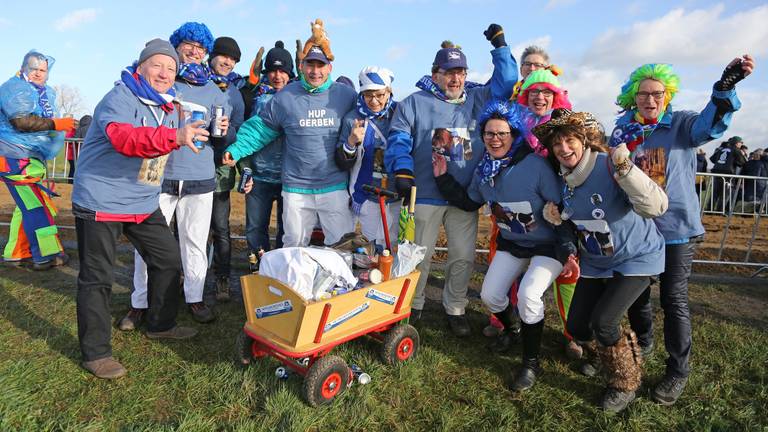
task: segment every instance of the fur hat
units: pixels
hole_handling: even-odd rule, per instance
[[[142,63],[151,57],[158,54],[169,56],[175,61],[177,70],[180,65],[178,54],[168,41],[159,38],[155,38],[146,43],[145,47],[141,52],[138,60],[137,65]]]
[[[551,115],[550,120],[534,127],[532,130],[533,135],[537,137],[540,142],[546,144],[550,135],[560,128],[570,126],[578,128],[584,131],[583,135],[604,135],[602,127],[598,120],[590,113],[586,112],[575,112],[568,109],[560,108],[554,110]]]
[[[212,34],[205,24],[194,22],[186,22],[172,33],[169,39],[174,48],[178,48],[179,44],[184,41],[196,42],[203,46],[209,54],[213,49],[213,45],[214,39]]]
[[[281,70],[289,75],[290,79],[295,78],[293,60],[290,52],[285,49],[282,41],[278,40],[275,44],[274,48],[270,49],[267,53],[263,71],[268,72],[276,70]]]
[[[225,36],[217,38],[214,42],[213,48],[210,53],[210,59],[218,55],[224,55],[233,58],[235,62],[239,62],[241,58],[241,51],[235,39]]]
[[[375,66],[368,66],[361,70],[359,74],[359,80],[360,92],[371,90],[377,90],[391,88],[392,83],[394,80],[394,74],[388,69]]]
[[[564,108],[571,110],[572,106],[567,96],[567,91],[561,85],[557,76],[559,70],[543,69],[539,69],[530,73],[523,83],[518,97],[517,102],[523,105],[528,105],[528,94],[531,87],[535,85],[549,89],[554,93],[554,98],[552,106],[553,109]]]

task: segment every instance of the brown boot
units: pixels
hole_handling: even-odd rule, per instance
[[[625,330],[616,345],[605,347],[598,345],[598,353],[607,377],[608,388],[602,402],[603,409],[610,412],[619,412],[625,409],[630,402],[635,399],[635,391],[640,387],[642,372],[642,353],[634,332],[630,330]]]
[[[123,376],[126,374],[126,370],[120,363],[110,356],[110,357],[103,358],[91,361],[86,361],[82,362],[82,367],[97,377],[104,379],[115,379]]]

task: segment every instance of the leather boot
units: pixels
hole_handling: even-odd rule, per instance
[[[520,321],[515,312],[515,307],[510,303],[503,311],[493,314],[502,324],[504,328],[492,343],[488,345],[488,349],[497,353],[504,353],[509,351],[512,345],[520,342]]]
[[[527,324],[523,322],[521,332],[523,348],[522,367],[518,372],[510,386],[512,391],[519,392],[529,389],[534,385],[537,377],[541,372],[538,358],[539,354],[544,324],[544,319],[534,324]]]
[[[635,392],[640,387],[642,371],[641,367],[643,358],[640,347],[634,333],[630,330],[625,330],[616,344],[608,347],[598,345],[598,353],[606,374],[608,387],[601,405],[605,411],[617,413],[625,409],[629,403],[635,399]]]

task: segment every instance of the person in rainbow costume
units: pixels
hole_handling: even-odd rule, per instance
[[[0,86],[0,156],[0,179],[7,187],[16,204],[12,217],[8,242],[3,252],[3,262],[11,267],[31,264],[34,270],[43,270],[66,264],[68,257],[63,251],[54,220],[56,209],[50,198],[51,192],[40,184],[46,172],[45,161],[54,158],[64,144],[64,132],[76,128],[76,121],[69,117],[55,117],[55,91],[47,84],[48,74],[55,60],[51,57],[32,50],[25,55],[19,72]]]

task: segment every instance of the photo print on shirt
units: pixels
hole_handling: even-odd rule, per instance
[[[468,128],[435,128],[432,132],[432,146],[433,158],[437,155],[444,156],[447,162],[458,164],[459,167],[464,167],[467,161],[472,159],[473,155],[470,136]]]
[[[572,220],[577,228],[580,247],[586,252],[593,255],[604,256],[612,256],[614,252],[614,247],[611,232],[606,220]]]
[[[515,233],[524,234],[533,231],[537,225],[530,202],[524,201],[522,202],[508,202],[494,203],[491,207],[492,213],[496,218],[497,225],[502,229]]]

